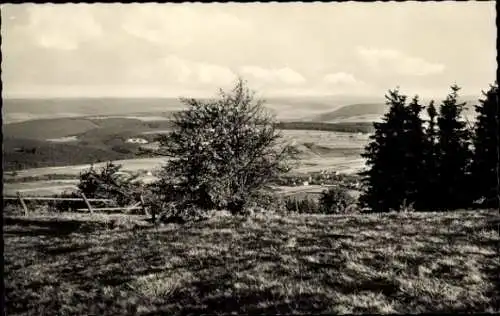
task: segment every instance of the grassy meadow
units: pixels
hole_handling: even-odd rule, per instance
[[[484,312],[499,313],[499,215],[493,211],[461,211],[450,213],[407,213],[376,215],[327,216],[297,215],[283,217],[279,215],[255,215],[247,219],[235,217],[215,216],[204,222],[190,224],[183,227],[172,224],[154,227],[143,218],[123,215],[42,214],[25,217],[4,215],[6,309],[7,315],[174,315],[225,314],[332,313],[336,314],[365,313],[375,314],[440,312]]]

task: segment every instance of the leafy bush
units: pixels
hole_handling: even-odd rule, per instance
[[[126,206],[136,202],[141,192],[141,185],[135,181],[138,176],[136,175],[130,175],[121,171],[122,165],[118,165],[111,162],[107,162],[106,165],[99,170],[96,170],[93,165],[87,170],[80,173],[80,182],[77,188],[89,198],[94,198],[111,199],[115,201],[118,206]]]
[[[356,203],[356,199],[350,195],[346,189],[339,186],[334,186],[322,192],[319,200],[321,212],[327,214],[351,213],[357,211]]]
[[[294,213],[294,212],[302,214],[307,213],[321,213],[322,211],[318,202],[312,199],[308,198],[303,199],[299,199],[295,197],[288,197],[285,202],[287,211],[290,212]]]
[[[260,212],[283,213],[287,211],[286,206],[286,201],[279,195],[275,193],[263,191],[264,192],[259,192],[256,196],[259,198],[254,198],[245,208],[246,213],[254,213],[260,211]]]
[[[190,209],[190,208],[181,191],[162,177],[158,181],[144,186],[143,195],[144,201],[149,211],[155,214],[160,220],[165,222],[172,221],[183,221],[193,220],[196,214],[192,214],[191,218],[188,217],[184,209]]]
[[[251,202],[258,202],[270,181],[289,170],[289,159],[293,157],[293,148],[280,142],[281,135],[275,126],[275,119],[265,111],[262,101],[254,101],[253,95],[245,85],[241,79],[230,94],[221,91],[219,100],[204,101],[192,99],[181,99],[189,108],[174,115],[174,130],[169,135],[163,135],[160,139],[162,153],[173,158],[164,166],[160,176],[161,180],[158,184],[157,195],[164,200],[159,204],[175,202],[180,208],[207,210],[215,209],[219,210],[226,209],[234,213],[242,213]]]

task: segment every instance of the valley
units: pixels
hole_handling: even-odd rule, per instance
[[[169,132],[172,128],[172,115],[184,107],[178,99],[104,99],[56,99],[52,100],[20,99],[7,99],[4,108],[3,142],[5,194],[12,194],[18,191],[25,191],[31,194],[59,193],[72,188],[71,184],[61,184],[59,180],[74,181],[82,170],[87,169],[92,162],[99,166],[110,160],[122,164],[125,171],[147,174],[158,169],[167,158],[157,155],[158,144],[156,140],[157,135]],[[292,173],[303,174],[325,170],[353,174],[363,169],[365,162],[360,156],[369,141],[369,134],[373,132],[373,122],[381,119],[386,107],[382,101],[374,98],[330,96],[326,97],[274,98],[266,103],[266,108],[276,115],[278,126],[286,141],[295,145],[299,151],[299,160]],[[56,178],[52,184],[36,181],[51,175]],[[475,98],[469,98],[467,102],[472,103]],[[152,180],[145,175],[146,182]]]

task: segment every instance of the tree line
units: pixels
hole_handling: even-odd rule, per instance
[[[362,155],[366,159],[369,169],[361,173],[364,179],[365,190],[359,201],[373,212],[386,212],[400,209],[401,205],[412,205],[416,211],[441,211],[476,207],[491,208],[498,207],[500,199],[499,194],[500,181],[499,176],[499,142],[500,134],[498,92],[498,84],[494,83],[487,92],[483,92],[483,97],[475,107],[477,118],[472,126],[463,115],[465,103],[459,102],[458,95],[460,88],[455,85],[451,86],[451,91],[439,105],[432,101],[424,106],[417,95],[410,100],[397,89],[390,90],[386,96],[389,107],[381,122],[374,123],[375,132],[370,136],[370,141]],[[425,109],[428,119],[420,117]]]

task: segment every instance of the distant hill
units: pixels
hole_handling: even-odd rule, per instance
[[[185,107],[179,99],[173,98],[57,98],[35,99],[26,99],[4,98],[2,111],[4,124],[37,119],[64,118],[71,117],[102,116],[121,115],[119,116],[132,115],[162,115],[179,110]]]
[[[36,99],[4,98],[2,111],[3,117],[3,124],[7,124],[31,120],[59,118],[97,116],[159,116],[170,116],[172,112],[186,108],[179,98],[54,98]],[[266,107],[272,111],[281,119],[297,119],[306,115],[322,112],[345,104],[374,102],[380,99],[360,96],[351,96],[335,95],[333,96],[302,96],[280,97],[264,97]]]
[[[21,122],[9,124],[3,126],[3,133],[5,137],[13,137],[25,139],[30,139],[45,140],[51,138],[55,138],[79,134],[94,129],[99,128],[99,125],[90,120],[77,118],[66,118],[64,119],[46,119]]]
[[[56,119],[46,119],[26,121],[4,125],[3,130],[4,137],[39,140],[43,140],[71,136],[78,136],[81,140],[95,141],[112,136],[121,135],[125,135],[130,137],[135,136],[143,132],[152,131],[159,129],[163,130],[168,129],[172,126],[171,122],[166,120],[160,121],[142,121],[138,119],[118,118],[93,119],[83,118],[58,118]]]
[[[337,122],[351,118],[356,117],[360,117],[370,115],[374,115],[379,116],[384,114],[388,108],[386,104],[382,103],[369,103],[367,104],[355,104],[344,106],[332,111],[325,112],[305,120],[310,120],[316,122]]]
[[[3,138],[3,156],[4,170],[7,171],[43,167],[62,166],[74,164],[84,164],[99,161],[126,159],[135,157],[136,153],[136,149],[131,146],[127,148],[124,147],[118,150],[98,144],[92,145],[84,145],[76,143],[55,143],[30,139],[14,138]]]
[[[306,117],[302,118],[302,121],[307,121],[327,123],[342,123],[369,122],[373,122],[381,119],[382,117],[387,111],[389,107],[383,103],[361,103],[359,104],[354,104],[346,105],[336,109],[318,114],[311,117]],[[467,99],[461,99],[461,101],[466,103],[464,114],[469,121],[474,121],[476,114],[473,107],[478,103],[477,99],[471,98]],[[424,110],[422,113],[422,118],[427,118],[427,115]],[[428,100],[423,100],[422,104],[428,104]],[[439,102],[435,102],[436,106],[439,106]]]

